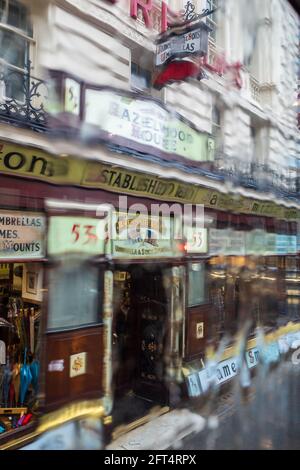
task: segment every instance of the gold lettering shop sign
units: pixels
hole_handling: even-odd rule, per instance
[[[202,204],[206,207],[214,208],[221,210],[249,214],[275,217],[285,219],[300,219],[300,211],[294,208],[288,209],[273,202],[264,202],[236,195],[228,194],[194,185],[182,183],[175,180],[159,178],[148,174],[139,173],[81,158],[69,157],[57,157],[41,150],[1,142],[0,147],[0,173],[41,180],[50,183],[104,189],[114,192],[145,197],[162,201]]]

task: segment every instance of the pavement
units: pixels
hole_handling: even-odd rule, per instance
[[[165,450],[171,448],[180,448],[183,439],[193,433],[199,433],[204,429],[206,422],[205,418],[187,409],[176,409],[168,412],[160,416],[156,416],[150,417],[148,422],[129,432],[121,436],[116,439],[105,448],[108,450]]]

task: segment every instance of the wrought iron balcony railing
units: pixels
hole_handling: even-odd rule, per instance
[[[0,67],[0,119],[13,124],[19,125],[37,130],[44,130],[46,126],[46,115],[45,106],[48,94],[46,83],[42,80],[34,77],[30,75],[30,63],[24,72],[16,68],[1,62]]]
[[[300,179],[296,171],[292,174],[279,173],[266,164],[246,163],[235,157],[229,156],[221,152],[217,152],[214,164],[214,170],[217,174],[222,175],[223,179],[228,182],[233,186],[240,186],[257,190],[264,192],[269,192],[281,197],[295,200],[300,198],[299,187],[299,183]]]

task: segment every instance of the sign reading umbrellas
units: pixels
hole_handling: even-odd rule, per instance
[[[207,54],[208,44],[208,35],[211,30],[204,22],[199,22],[194,25],[179,29],[179,31],[172,31],[163,35],[157,40],[156,55],[156,66],[161,66],[170,61],[176,58],[189,56],[190,55],[197,55],[202,56]]]

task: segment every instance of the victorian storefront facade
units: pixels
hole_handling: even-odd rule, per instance
[[[33,34],[27,24],[29,50],[37,48],[36,70],[45,72],[50,86],[50,98],[46,113],[41,105],[43,81],[31,78],[29,64],[24,73],[12,64],[15,75],[25,77],[25,100],[10,96],[8,74],[3,75],[4,97],[1,109],[1,246],[3,311],[9,324],[3,324],[2,330],[15,332],[3,336],[6,354],[1,365],[8,378],[2,394],[2,448],[55,445],[58,434],[44,439],[44,433],[59,424],[69,425],[70,442],[62,441],[61,447],[75,446],[75,422],[87,416],[99,434],[89,445],[101,447],[101,422],[116,435],[125,424],[138,423],[157,404],[162,413],[182,399],[202,396],[209,388],[211,376],[209,360],[225,332],[236,333],[241,317],[251,320],[247,350],[250,370],[257,362],[258,349],[254,335],[255,327],[262,324],[266,327],[274,357],[279,353],[279,339],[288,343],[288,334],[297,335],[298,309],[294,318],[284,315],[287,301],[285,272],[286,258],[294,259],[298,249],[296,239],[300,206],[297,200],[279,191],[275,197],[240,179],[237,186],[227,186],[228,174],[217,170],[218,138],[211,127],[221,125],[207,118],[216,93],[221,93],[219,78],[212,79],[205,90],[197,81],[158,91],[138,90],[141,79],[144,84],[155,50],[150,31],[145,28],[145,11],[139,7],[137,20],[128,15],[118,16],[116,8],[128,12],[128,5],[77,1],[66,2],[32,2]],[[252,115],[261,134],[268,115],[251,100],[245,104],[245,89],[235,116],[243,122],[244,149]],[[143,235],[119,241],[106,235],[107,225],[122,230],[132,228],[140,203],[150,212],[140,222]],[[173,212],[175,203],[183,213],[186,205],[192,205],[194,224],[197,218],[196,205],[204,207],[201,227],[189,227],[177,238],[178,222]],[[237,374],[238,362],[230,345],[221,352],[218,384]],[[171,218],[151,213],[154,202],[168,207]],[[265,295],[246,307],[245,303],[263,282]],[[161,9],[154,9],[157,32],[161,30]],[[22,25],[11,25],[7,22],[4,29],[20,32]],[[36,395],[43,418],[35,420]],[[270,293],[275,286],[279,297],[270,305]],[[74,55],[84,57],[83,63],[74,60]],[[253,278],[250,292],[244,287]],[[39,436],[38,444],[30,444]]]

